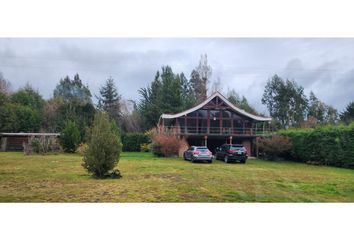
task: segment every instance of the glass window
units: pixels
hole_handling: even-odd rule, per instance
[[[207,133],[207,119],[199,119],[198,124],[198,132],[201,133]]]
[[[208,114],[207,110],[198,110],[197,113],[198,113],[198,117],[201,118],[207,118],[207,112]]]
[[[231,118],[231,112],[229,111],[222,111],[222,114],[223,118]]]
[[[220,133],[220,120],[218,119],[215,120],[211,118],[210,121],[210,133],[214,133],[215,134]]]
[[[242,119],[238,114],[234,113],[232,115],[233,120],[234,119]]]
[[[243,133],[243,122],[240,120],[233,120],[233,130],[234,134],[239,134]]]
[[[196,133],[197,127],[196,125],[197,121],[196,119],[187,119],[187,131],[190,133]]]
[[[188,114],[187,113],[187,117],[196,117],[197,115],[196,111],[192,112]]]
[[[220,118],[220,111],[216,110],[211,110],[210,113],[210,119],[219,118]]]

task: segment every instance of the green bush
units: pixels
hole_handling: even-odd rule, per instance
[[[88,170],[88,172],[94,175],[99,178],[104,178],[109,177],[116,178],[121,176],[118,170],[114,170],[115,166],[118,164],[122,147],[120,135],[118,129],[115,124],[109,121],[109,119],[106,113],[99,112],[95,114],[93,126],[88,136],[88,149],[85,151],[82,166]]]
[[[81,141],[80,131],[79,130],[74,121],[67,121],[63,130],[61,133],[60,138],[60,142],[65,152],[69,152],[73,153],[76,151],[77,147]]]
[[[259,151],[263,157],[270,160],[274,160],[277,158],[284,158],[288,156],[290,151],[292,147],[292,145],[289,137],[285,136],[277,135],[273,135],[271,136],[262,138],[258,141]]]
[[[144,144],[149,144],[150,140],[148,136],[146,134],[142,133],[129,133],[122,135],[123,152],[124,151],[129,152],[137,152],[141,151],[141,145]]]
[[[354,168],[354,123],[348,126],[338,125],[340,126],[328,126],[311,129],[295,129],[279,131],[279,134],[290,138],[293,146],[291,152],[291,156],[293,160],[298,161],[316,164]]]

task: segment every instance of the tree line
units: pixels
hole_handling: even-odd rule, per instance
[[[110,78],[100,87],[98,96],[93,96],[89,88],[82,80],[77,73],[72,79],[68,76],[61,79],[54,90],[51,98],[46,100],[29,84],[11,93],[11,83],[0,74],[0,132],[62,132],[67,125],[75,124],[79,131],[79,137],[81,141],[85,140],[87,129],[92,126],[95,112],[100,111],[106,112],[111,120],[115,122],[119,130],[123,133],[144,131],[155,127],[162,113],[177,113],[190,108],[203,101],[207,98],[212,74],[212,69],[206,55],[202,55],[198,64],[188,76],[182,72],[176,74],[170,66],[163,66],[157,71],[153,80],[146,88],[142,88],[138,91],[139,102],[123,99],[119,93],[117,85],[114,79]],[[266,84],[262,99],[262,103],[266,105],[270,115],[274,119],[273,123],[275,128],[279,129],[295,127],[311,127],[321,124],[334,124],[342,122],[347,124],[354,120],[354,102],[349,103],[344,111],[340,115],[335,108],[326,104],[317,98],[313,92],[306,96],[304,88],[298,85],[294,80],[284,79],[275,74]],[[245,96],[241,96],[233,89],[222,92],[233,104],[246,111],[261,116],[249,102]],[[220,80],[214,83],[212,89],[222,91]],[[97,99],[98,105],[93,103],[93,97]]]

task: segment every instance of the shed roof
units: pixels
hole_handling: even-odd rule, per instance
[[[0,133],[0,136],[60,136],[60,133],[25,133],[22,132],[18,133]]]

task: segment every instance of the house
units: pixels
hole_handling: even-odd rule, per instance
[[[182,112],[174,114],[161,114],[158,124],[158,132],[167,132],[178,135],[181,138],[185,138],[189,145],[203,145],[208,147],[211,151],[215,152],[215,148],[225,143],[243,144],[247,150],[249,155],[255,155],[255,143],[258,136],[263,136],[270,133],[270,126],[271,118],[259,116],[249,113],[235,106],[229,101],[219,92],[215,92],[203,102],[192,108]]]

